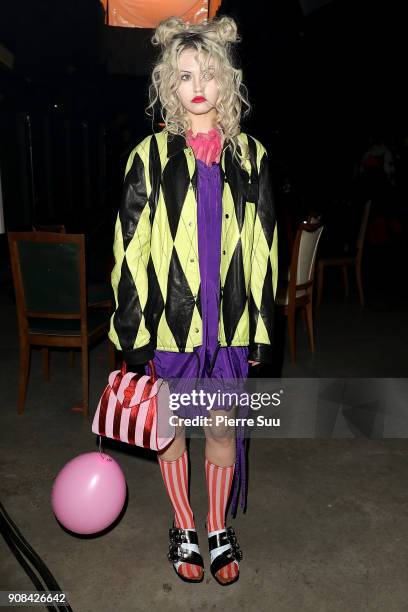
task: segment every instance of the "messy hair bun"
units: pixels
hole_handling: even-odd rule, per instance
[[[198,34],[202,34],[206,35],[219,43],[226,45],[226,44],[239,42],[239,40],[236,23],[232,18],[225,16],[208,21],[205,21],[200,24],[189,26],[179,17],[171,17],[161,22],[156,29],[154,34],[151,40],[153,45],[158,46],[167,47],[174,37],[184,32],[191,35]]]
[[[185,30],[186,26],[185,22],[179,17],[171,17],[159,23],[156,29],[151,41],[154,46],[160,45],[166,47],[172,38],[177,34]]]
[[[210,26],[212,24],[215,33],[221,42],[225,44],[228,43],[234,43],[239,41],[236,22],[232,18],[224,16],[210,22]]]

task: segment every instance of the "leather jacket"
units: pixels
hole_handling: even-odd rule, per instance
[[[126,361],[136,364],[145,363],[154,356],[154,349],[178,352],[191,352],[202,343],[202,328],[196,194],[197,172],[194,154],[183,136],[170,134],[165,130],[147,137],[131,151],[126,168],[122,199],[115,226],[114,249],[115,265],[111,275],[116,307],[111,319],[109,336]],[[249,346],[248,359],[263,362],[271,362],[278,265],[277,252],[277,233],[271,177],[266,150],[260,142],[247,134],[241,133],[240,138],[247,146],[248,154],[242,167],[233,154],[231,144],[224,144],[219,165],[221,177],[222,201],[221,255],[220,268],[220,309],[218,331],[218,346]]]

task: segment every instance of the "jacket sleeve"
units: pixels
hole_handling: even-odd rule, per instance
[[[258,197],[254,230],[254,237],[251,264],[250,296],[249,303],[249,330],[250,328],[248,359],[261,362],[271,363],[273,358],[274,308],[277,286],[278,270],[277,230],[275,208],[270,167],[266,149],[258,142],[259,149],[257,154],[258,178]]]
[[[143,148],[139,145],[131,153],[127,163],[120,209],[116,219],[113,250],[115,262],[111,278],[115,301],[115,311],[111,318],[109,337],[118,350],[122,351],[124,360],[128,363],[139,364],[145,363],[154,356],[154,349],[148,329],[147,329],[143,312],[148,297],[148,285],[147,266],[150,253],[150,239],[151,235],[150,210],[148,199]]]

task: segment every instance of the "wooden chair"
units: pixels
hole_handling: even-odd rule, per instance
[[[112,288],[108,278],[106,282],[91,283],[87,283],[87,294],[88,306],[106,308],[113,312],[113,303],[114,301]],[[53,224],[49,225],[37,224],[33,227],[33,231],[39,231],[55,233],[66,233],[66,227],[62,224]],[[49,366],[49,355],[48,348],[42,348],[43,358],[44,372],[48,372]],[[69,362],[72,368],[75,362],[75,351],[71,349],[69,357]]]
[[[108,278],[106,282],[93,283],[89,283],[87,287],[88,305],[94,307],[110,308],[113,311],[113,292]],[[61,224],[49,225],[40,225],[36,224],[33,228],[33,231],[38,231],[54,233],[66,233],[65,225]]]
[[[304,221],[299,227],[296,234],[287,279],[279,281],[276,299],[276,304],[288,318],[288,328],[292,363],[296,364],[296,312],[299,308],[308,331],[311,350],[314,353],[313,312],[313,294],[315,259],[318,245],[323,228],[322,223],[308,223]]]
[[[89,346],[106,335],[109,328],[110,310],[87,305],[86,286],[85,245],[84,235],[60,234],[45,232],[9,232],[8,237],[14,286],[15,290],[20,342],[20,362],[18,414],[23,414],[29,374],[31,345],[43,347],[43,370],[45,378],[49,377],[48,364],[48,348],[53,347],[80,348],[82,356],[82,390],[84,419],[88,418],[88,352]],[[115,368],[115,347],[109,342],[110,360],[110,370]]]
[[[324,273],[325,267],[341,267],[342,269],[346,298],[349,294],[348,273],[348,267],[354,266],[361,307],[364,307],[364,297],[361,276],[361,264],[363,249],[371,204],[371,201],[367,201],[364,207],[362,215],[361,222],[355,246],[355,251],[352,256],[326,257],[318,260],[317,265],[317,305],[319,308],[322,298]]]

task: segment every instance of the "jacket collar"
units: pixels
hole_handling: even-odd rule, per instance
[[[174,135],[167,132],[166,134],[167,138],[167,156],[170,158],[184,150],[184,149],[189,148],[185,138],[183,135]],[[222,154],[228,146],[228,142],[225,142],[222,149]]]

